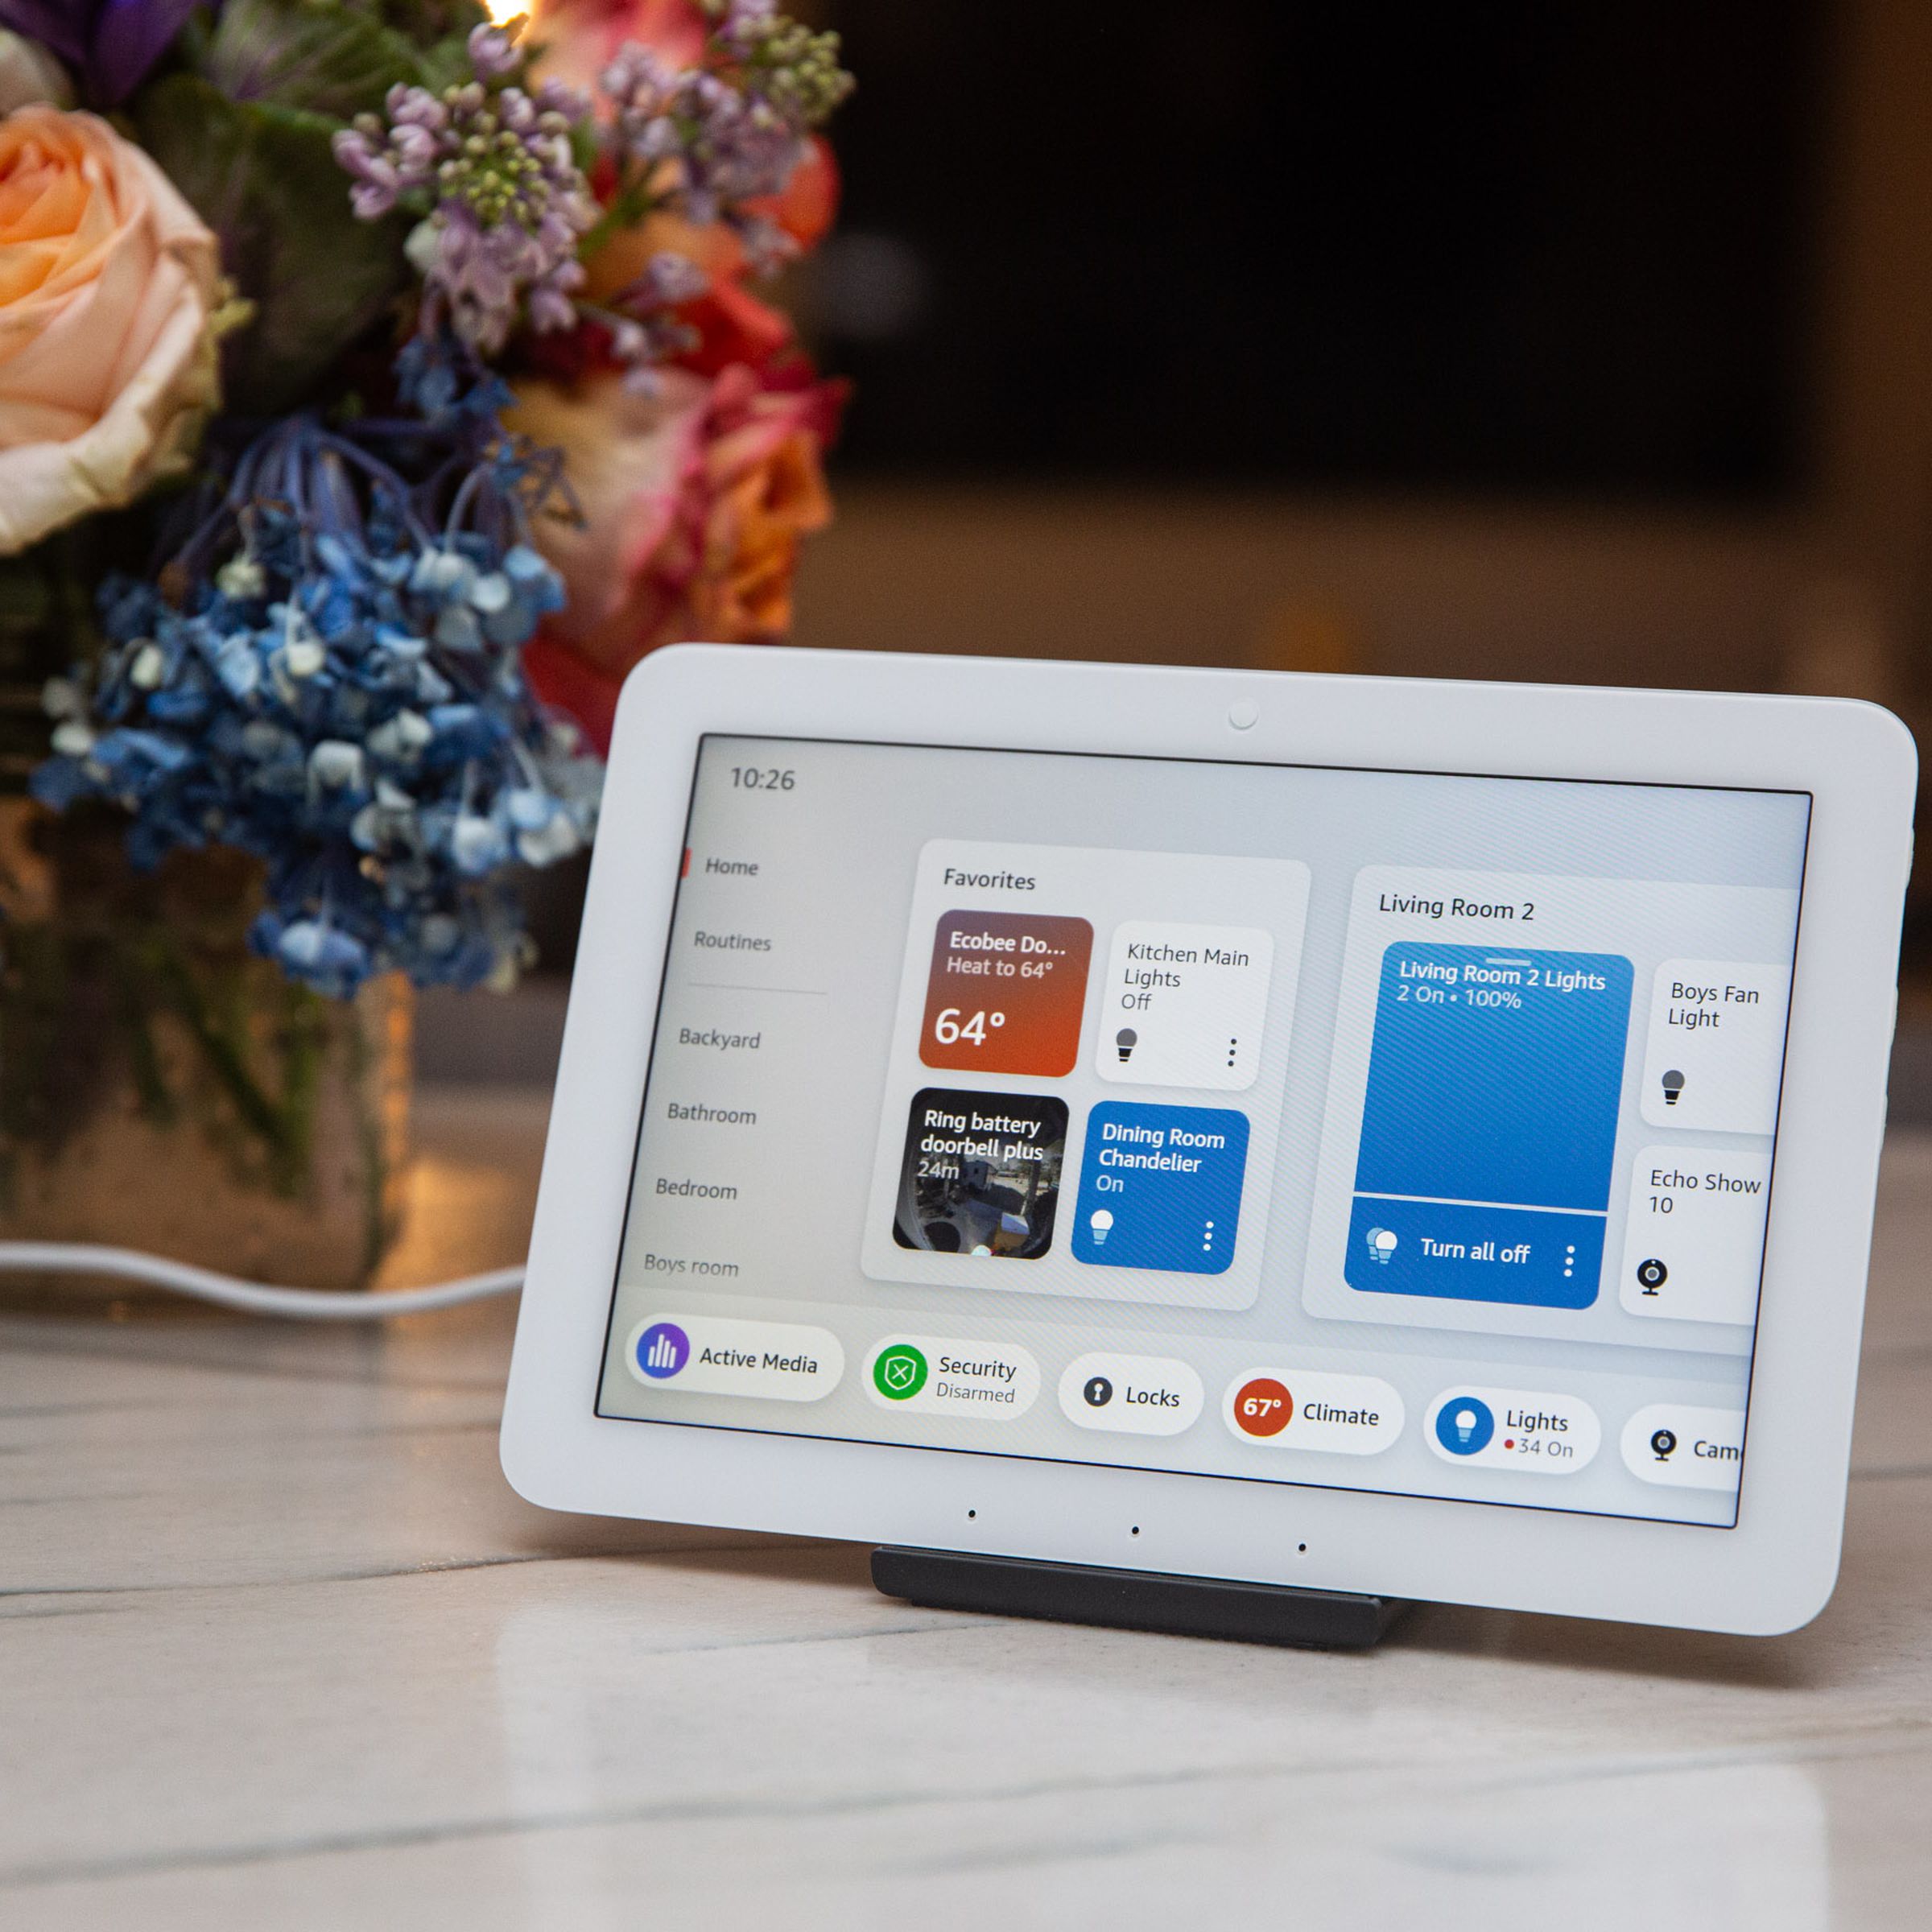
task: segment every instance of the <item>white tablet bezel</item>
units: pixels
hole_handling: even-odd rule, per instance
[[[970,660],[690,645],[657,652],[630,676],[621,700],[567,1022],[502,1428],[502,1461],[512,1484],[532,1502],[564,1509],[1749,1633],[1792,1629],[1823,1608],[1836,1575],[1916,777],[1913,741],[1890,712],[1845,701],[1000,660],[1001,748],[1808,791],[1813,802],[1739,1522],[1730,1529],[939,1450],[598,1417],[594,1411],[696,758],[704,733],[986,746],[985,715],[955,702]]]

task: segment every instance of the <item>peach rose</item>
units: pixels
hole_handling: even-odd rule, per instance
[[[0,122],[0,555],[12,554],[76,518],[130,502],[155,481],[185,468],[203,422],[218,399],[217,349],[222,290],[217,240],[149,157],[97,117],[38,105],[22,107]]]
[[[791,390],[767,387],[750,368],[734,365],[712,380],[678,368],[658,371],[654,396],[631,394],[616,374],[592,376],[573,387],[535,381],[521,386],[510,425],[539,445],[561,447],[584,521],[580,527],[551,522],[539,529],[538,544],[565,579],[568,605],[550,619],[529,661],[538,683],[601,740],[623,675],[649,650],[671,641],[769,642],[783,637],[791,621],[791,584],[802,538],[832,518],[820,456],[838,406],[834,386],[811,383]]]

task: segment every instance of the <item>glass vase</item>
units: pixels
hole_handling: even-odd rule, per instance
[[[259,862],[230,849],[177,852],[152,873],[134,872],[123,856],[124,820],[105,811],[54,815],[14,799],[0,805],[0,1238],[97,1242],[137,1248],[268,1282],[332,1287],[366,1286],[398,1230],[411,1082],[411,998],[400,978],[372,982],[353,1001],[332,1001],[291,981],[246,943],[262,895]]]

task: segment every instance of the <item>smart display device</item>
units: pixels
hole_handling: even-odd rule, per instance
[[[650,657],[625,687],[582,931],[502,1430],[503,1466],[522,1494],[549,1507],[1109,1567],[1761,1633],[1815,1615],[1835,1579],[1915,780],[1911,738],[1888,712],[1843,701],[690,646]]]

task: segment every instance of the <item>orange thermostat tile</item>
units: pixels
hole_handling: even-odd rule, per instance
[[[958,910],[944,914],[937,923],[920,1047],[920,1059],[929,1067],[1055,1078],[1070,1072],[1076,1063],[1093,928],[1084,918]]]

